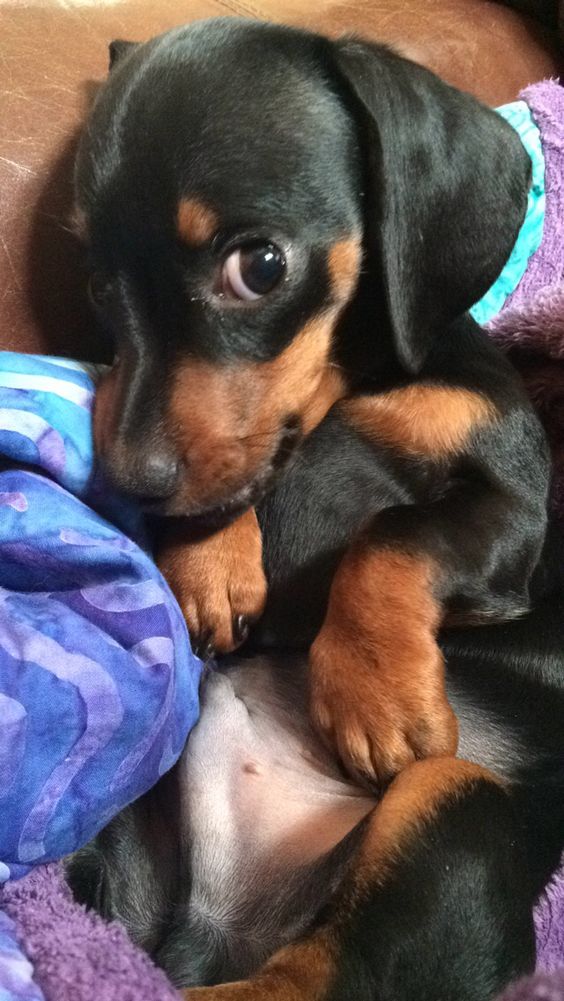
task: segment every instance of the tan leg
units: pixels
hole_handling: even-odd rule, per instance
[[[175,525],[161,544],[157,559],[159,567],[168,581],[183,611],[192,637],[197,639],[202,652],[207,654],[228,652],[236,648],[246,637],[250,623],[259,617],[266,601],[267,585],[262,563],[262,537],[254,509],[250,509],[225,528],[201,541],[193,541]]]
[[[344,558],[333,581],[326,619],[310,653],[311,712],[314,722],[323,736],[336,750],[345,767],[357,780],[386,782],[404,766],[421,757],[455,754],[457,745],[457,721],[446,697],[444,665],[436,639],[442,609],[433,594],[438,572],[429,557],[413,556],[387,549],[376,549],[366,543],[353,548]]]
[[[330,932],[320,931],[303,941],[280,950],[253,979],[209,988],[195,988],[185,991],[183,995],[188,1001],[268,1001],[320,1001],[326,996],[335,972]]]

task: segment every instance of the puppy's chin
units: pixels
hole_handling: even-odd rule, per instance
[[[143,509],[147,515],[163,518],[181,519],[188,522],[191,530],[195,537],[211,534],[224,528],[259,501],[253,501],[246,503],[233,500],[226,503],[204,509],[194,508],[189,504],[179,500],[172,499],[163,502],[147,502],[142,505]]]
[[[170,497],[157,500],[144,499],[140,502],[146,513],[159,516],[189,519],[194,526],[212,532],[224,527],[250,508],[256,506],[275,484],[294,459],[298,446],[302,439],[301,432],[292,436],[291,442],[287,439],[282,443],[263,467],[253,477],[243,484],[239,483],[230,490],[209,494],[203,499],[191,495],[189,482],[182,486]]]
[[[208,534],[225,527],[250,508],[256,506],[273,486],[279,474],[279,470],[268,469],[250,482],[239,488],[231,494],[208,502],[196,503],[187,495],[183,495],[181,491],[172,497],[159,501],[146,501],[142,503],[143,510],[150,515],[187,519],[196,533]]]

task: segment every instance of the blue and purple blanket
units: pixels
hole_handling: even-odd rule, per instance
[[[0,882],[23,873],[30,865],[62,857],[90,839],[119,809],[153,785],[178,757],[197,715],[197,689],[200,662],[192,656],[183,617],[169,589],[145,549],[139,513],[111,493],[94,474],[90,413],[95,385],[87,369],[67,361],[4,353],[0,355],[0,856]]]
[[[192,655],[183,617],[167,585],[148,554],[139,512],[116,496],[97,476],[93,460],[91,415],[95,370],[66,360],[0,353],[0,884],[24,875],[32,866],[60,858],[88,841],[123,807],[151,787],[176,760],[197,717],[200,661]],[[0,1001],[42,997],[7,914],[0,911]]]

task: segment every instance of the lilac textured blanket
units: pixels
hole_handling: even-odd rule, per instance
[[[133,946],[122,928],[116,922],[108,926],[97,916],[74,902],[66,885],[60,864],[40,866],[24,879],[7,884],[0,894],[0,1001],[91,1001],[95,997],[97,1001],[181,1001],[178,994],[142,951]],[[539,973],[510,989],[502,1001],[564,1001],[564,878],[556,880],[537,909],[535,919],[537,934]],[[5,964],[2,981],[2,956]],[[22,949],[29,961],[23,960]]]
[[[502,310],[487,326],[490,334],[509,355],[521,373],[548,432],[554,463],[552,507],[564,527],[564,88],[557,81],[546,81],[527,88],[521,96],[528,104],[541,134],[545,165],[546,208],[542,243],[530,260],[524,276]],[[535,918],[538,947],[538,973],[506,991],[503,1001],[564,1001],[564,867],[555,877],[537,911]]]
[[[489,333],[509,355],[521,372],[549,435],[554,463],[552,503],[555,512],[564,526],[564,87],[554,81],[546,81],[527,88],[521,95],[528,103],[541,133],[545,161],[546,211],[542,244],[530,261],[525,275],[501,311],[488,325]],[[564,867],[555,877],[537,911],[536,924],[539,953],[537,974],[505,992],[503,1001],[564,1001]]]
[[[83,1001],[94,998],[98,1001],[179,1001],[179,996],[162,972],[155,968],[145,953],[133,946],[123,928],[117,923],[108,925],[95,914],[74,903],[59,864],[50,864],[39,867],[24,879],[8,884],[0,894],[0,901],[4,914],[0,913],[0,954],[4,953],[6,968],[5,980],[0,976],[0,1000],[21,1001]],[[30,962],[23,960],[21,949]]]
[[[546,81],[527,88],[521,95],[530,107],[541,134],[545,165],[546,208],[542,243],[530,260],[525,274],[501,311],[487,325],[487,330],[521,372],[549,435],[554,461],[553,508],[564,522],[564,87],[554,81]]]

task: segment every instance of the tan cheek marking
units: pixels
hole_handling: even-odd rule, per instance
[[[411,453],[434,457],[446,456],[463,448],[471,434],[478,427],[494,421],[497,415],[495,404],[469,389],[416,384],[405,388],[393,390],[387,393],[350,399],[343,404],[343,413],[359,431],[374,441],[394,446]]]
[[[237,489],[259,465],[272,446],[269,438],[257,434],[252,419],[253,396],[245,395],[245,389],[252,390],[248,385],[247,372],[231,368],[224,369],[201,361],[193,361],[177,368],[166,423],[168,433],[185,459],[189,473],[190,493],[193,501],[204,500],[210,493],[219,496]]]
[[[339,303],[345,302],[352,296],[357,284],[360,271],[362,254],[360,241],[357,237],[338,241],[331,249],[328,258],[329,274],[335,297]]]
[[[258,378],[262,384],[263,398],[267,404],[276,403],[276,397],[269,401],[270,394],[275,394],[282,405],[280,409],[298,412],[312,400],[321,384],[326,371],[331,343],[333,325],[329,317],[321,316],[309,321],[297,334],[289,345],[278,358],[256,368]]]
[[[348,388],[342,372],[335,368],[328,367],[317,390],[311,400],[301,413],[301,420],[303,432],[307,435],[320,423],[334,404],[346,395]]]
[[[209,242],[219,228],[219,219],[216,212],[212,208],[196,198],[182,199],[178,205],[176,222],[177,226],[177,234],[182,241],[192,247],[199,247]]]
[[[189,472],[190,496],[193,503],[207,503],[210,497],[226,499],[256,475],[275,450],[285,421],[291,416],[298,415],[304,433],[309,433],[323,418],[335,401],[344,397],[346,389],[342,375],[329,361],[335,311],[308,323],[279,357],[269,362],[222,366],[194,360],[177,367],[166,423],[167,431],[185,460]]]
[[[194,442],[196,436],[208,442],[246,438],[245,447],[251,451],[269,448],[268,437],[278,433],[281,421],[289,414],[297,413],[302,415],[307,430],[314,426],[336,399],[340,399],[345,390],[343,378],[339,370],[331,367],[328,361],[333,326],[331,317],[322,317],[309,322],[279,356],[270,362],[241,364],[225,367],[193,360],[177,371],[169,412],[169,425],[177,439],[184,437]]]

